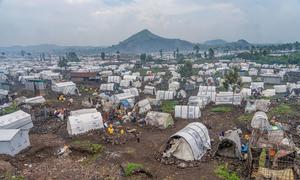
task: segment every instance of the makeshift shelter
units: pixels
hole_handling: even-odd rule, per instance
[[[31,115],[23,111],[19,110],[19,111],[14,112],[0,117],[0,129],[20,129],[29,131],[29,129],[33,127],[32,118],[31,120]]]
[[[197,96],[199,96],[199,97],[204,95],[209,97],[210,99],[210,101],[215,102],[216,98],[216,86],[199,86],[199,90]]]
[[[147,99],[143,99],[145,100],[142,100],[138,102],[139,114],[143,114],[151,110],[151,105],[149,100]]]
[[[44,80],[36,79],[29,79],[29,80],[25,82],[25,89],[29,91],[31,91],[35,94],[34,95],[42,96],[40,95],[45,95],[45,82]]]
[[[259,100],[255,100],[255,105],[257,110],[259,111],[268,112],[269,108],[271,104],[271,101],[270,100],[262,99],[257,99]]]
[[[262,91],[262,95],[266,97],[271,97],[276,95],[275,90],[276,89],[267,89]]]
[[[287,91],[287,86],[285,85],[274,85],[273,88],[275,89],[275,93],[286,93]]]
[[[171,114],[159,112],[151,111],[149,112],[148,112],[145,118],[145,121],[147,125],[155,126],[156,127],[161,129],[165,129],[174,124],[174,121],[171,115]]]
[[[241,105],[242,99],[240,94],[238,94],[231,92],[220,92],[216,94],[216,102],[215,102],[217,105],[222,104],[226,104]]]
[[[133,99],[136,97],[130,93],[119,93],[121,94],[116,94],[111,97],[113,101],[118,103],[123,100],[129,99]]]
[[[91,112],[88,111],[90,110],[80,110],[82,111],[72,112],[70,113],[73,114],[68,117],[67,126],[67,128],[69,135],[76,135],[85,133],[89,131],[99,129],[104,128],[103,121],[102,117],[100,112],[95,112],[95,110],[91,110]]]
[[[134,97],[138,97],[139,96],[139,92],[137,88],[130,88],[128,89],[123,89],[124,94],[125,93],[129,93],[133,95]]]
[[[242,83],[251,83],[252,81],[252,77],[246,76],[241,76],[241,79]]]
[[[169,91],[175,91],[179,90],[180,86],[180,83],[178,82],[172,81],[174,82],[169,83]]]
[[[205,107],[207,104],[209,100],[208,101],[208,97],[204,96],[205,97],[191,96],[190,96],[188,101],[188,105],[193,106],[197,106],[201,109],[205,108]]]
[[[147,86],[147,84],[144,88],[144,94],[155,95],[156,93],[156,88],[153,86]]]
[[[17,154],[21,151],[30,146],[28,131],[23,131],[19,129],[0,129],[0,154],[6,154],[11,156],[15,156]]]
[[[2,103],[6,101],[8,101],[8,95],[9,91],[8,90],[0,89],[0,103]]]
[[[72,95],[79,94],[79,92],[78,88],[77,88],[75,83],[71,82],[62,82],[60,83],[54,83],[51,88],[52,88],[52,91],[59,93],[61,93],[65,95]]]
[[[216,154],[217,155],[230,158],[241,158],[241,140],[239,134],[242,131],[238,130],[230,130],[225,132],[224,137],[221,138],[221,142],[219,143],[218,148]]]
[[[35,96],[37,97],[29,98],[25,99],[24,102],[24,103],[32,105],[42,104],[46,102],[46,99],[42,96]]]
[[[198,122],[194,122],[189,124],[175,134],[170,137],[167,143],[166,148],[164,152],[163,157],[169,157],[173,156],[179,159],[186,161],[200,160],[205,154],[207,150],[211,149],[211,144],[209,134],[207,128],[203,124]]]
[[[201,112],[199,106],[186,106],[176,105],[175,108],[175,118],[192,119],[197,119],[201,117]]]
[[[131,75],[124,75],[123,78],[123,80],[136,81],[138,77],[139,76]]]
[[[268,119],[268,117],[266,113],[261,111],[259,111],[255,113],[252,119],[251,123],[251,127],[255,129],[259,129],[261,130],[268,129],[270,126]]]
[[[260,76],[262,76],[264,83],[269,84],[279,84],[277,85],[281,84],[281,79],[282,79],[280,75],[274,74],[263,74]]]
[[[113,83],[109,83],[105,84],[101,84],[100,87],[100,91],[113,91],[117,90],[117,85]]]
[[[242,88],[241,92],[240,93],[243,99],[245,99],[251,96],[251,89],[249,88]]]
[[[123,87],[127,88],[131,86],[132,82],[133,81],[127,80],[121,80],[120,82],[120,86]]]
[[[250,89],[257,89],[261,88],[264,89],[264,82],[251,82],[250,87]]]
[[[180,99],[182,99],[183,97],[183,99],[187,97],[187,95],[186,91],[182,90],[180,90],[177,94],[177,98]]]
[[[108,81],[106,82],[111,83],[115,83],[120,84],[121,80],[121,77],[119,76],[108,76]]]
[[[175,94],[174,91],[164,91],[161,90],[157,91],[156,95],[156,99],[159,100],[170,100],[174,99]]]

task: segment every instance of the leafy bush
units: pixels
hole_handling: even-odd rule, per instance
[[[224,113],[231,112],[232,111],[232,107],[226,106],[217,106],[219,107],[215,107],[211,109],[211,112]]]
[[[132,163],[128,163],[125,168],[124,171],[125,171],[125,175],[127,176],[131,176],[134,172],[135,171],[139,169],[142,169],[143,167],[143,165],[142,164]]]
[[[175,106],[179,103],[176,101],[163,101],[162,104],[162,111],[167,113],[171,113],[175,110]]]
[[[83,150],[87,151],[93,154],[96,154],[101,153],[104,148],[101,144],[96,144],[92,143],[89,141],[82,141],[76,140],[78,141],[73,141],[71,144],[71,145],[76,146]]]
[[[19,109],[15,103],[14,103],[8,107],[5,108],[1,110],[1,114],[4,115],[12,113],[18,111]]]
[[[224,165],[219,165],[215,171],[216,174],[219,178],[227,180],[240,180],[239,176],[235,173],[237,172],[230,172],[226,166]]]
[[[253,116],[252,114],[246,114],[242,115],[238,117],[238,121],[243,122],[247,122],[251,121],[251,120]]]

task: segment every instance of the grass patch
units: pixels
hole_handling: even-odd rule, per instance
[[[89,141],[84,141],[76,140],[71,143],[71,146],[76,148],[76,147],[80,149],[81,150],[88,152],[92,154],[98,154],[102,152],[104,148],[103,145],[99,144],[92,143]]]
[[[16,104],[17,103],[14,103],[8,107],[5,108],[1,110],[1,114],[4,115],[12,113],[18,111],[19,109]]]
[[[238,119],[239,122],[248,122],[252,120],[253,115],[251,114],[246,114],[239,116]]]
[[[239,176],[235,173],[237,172],[230,172],[227,167],[226,165],[221,165],[217,166],[217,167],[215,171],[215,174],[220,178],[226,180],[240,180]]]
[[[282,115],[287,114],[292,114],[293,112],[293,108],[289,105],[285,104],[281,104],[272,109],[270,113],[273,115],[277,115],[278,114]]]
[[[178,101],[174,101],[170,100],[172,101],[163,101],[162,104],[161,108],[162,106],[162,111],[166,113],[172,113],[175,109],[175,107],[178,103]]]
[[[232,111],[234,109],[232,107],[226,106],[217,106],[219,107],[215,107],[211,109],[211,112],[223,113],[227,113]]]
[[[134,171],[135,171],[139,169],[143,169],[143,165],[142,164],[132,163],[127,163],[124,169],[125,173],[126,176],[130,176],[133,175]]]

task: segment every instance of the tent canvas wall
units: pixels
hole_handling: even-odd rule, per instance
[[[74,95],[78,93],[78,90],[75,83],[71,82],[62,82],[60,83],[55,83],[51,86],[52,90],[53,91],[58,93],[62,93],[66,95]]]
[[[221,141],[218,146],[218,148],[216,154],[217,155],[230,158],[241,158],[241,140],[239,134],[240,130],[228,130],[230,131],[226,131],[224,137],[222,137]]]
[[[198,122],[194,122],[189,124],[175,134],[171,136],[168,142],[167,148],[164,153],[163,156],[165,157],[169,157],[173,156],[179,159],[186,161],[200,160],[205,154],[207,150],[211,149],[211,144],[209,134],[207,128],[203,124]]]
[[[70,112],[70,115],[73,116],[82,114],[93,113],[97,113],[98,111],[94,108],[90,108],[92,109],[81,109],[73,111]]]
[[[205,107],[208,103],[209,102],[209,98],[206,96],[199,97],[197,96],[190,96],[188,101],[188,105],[193,106],[197,106],[201,109],[205,108]]]
[[[174,124],[174,121],[171,115],[171,114],[159,112],[151,111],[149,112],[148,112],[145,118],[145,121],[147,125],[155,126],[156,127],[161,129],[165,129]]]
[[[115,91],[116,89],[116,85],[113,83],[109,83],[105,84],[101,84],[100,87],[100,91]]]
[[[197,119],[201,117],[201,112],[199,106],[184,106],[176,105],[175,108],[175,116],[176,118],[191,119]]]
[[[172,82],[170,83],[169,84],[169,91],[177,91],[180,87],[180,83],[178,82]]]
[[[13,156],[17,154],[21,151],[29,146],[30,146],[28,131],[23,131],[19,129],[0,129],[0,154],[5,154]]]
[[[0,129],[19,129],[28,130],[33,127],[32,119],[30,114],[26,113],[23,111],[20,110],[13,113],[8,114],[0,117]]]
[[[108,76],[108,81],[106,82],[111,83],[115,83],[119,84],[121,80],[121,77],[119,76]]]
[[[233,94],[233,92],[219,92],[221,93],[217,93],[216,98],[216,102],[215,102],[217,105],[222,104],[226,104],[241,105],[242,99],[240,94]]]
[[[153,86],[145,86],[144,89],[144,94],[155,95],[156,93],[156,88]]]
[[[87,113],[79,114],[75,113],[75,115],[69,116],[68,119],[67,124],[67,128],[69,135],[75,135],[85,133],[92,130],[100,129],[104,127],[103,122],[103,120],[100,112],[95,112],[91,113]]]
[[[265,130],[269,128],[270,126],[268,119],[268,117],[266,113],[261,111],[259,111],[255,113],[252,119],[251,123],[251,127],[255,129]]]
[[[46,102],[46,99],[42,96],[36,96],[38,97],[29,98],[25,99],[24,103],[29,104],[35,105],[36,104],[42,104]]]
[[[264,82],[251,82],[250,88],[252,89],[256,89],[260,88],[264,89]]]
[[[262,95],[266,97],[271,97],[276,95],[275,90],[276,89],[267,89],[263,91],[262,90]]]
[[[170,100],[174,99],[174,95],[175,95],[174,91],[165,91],[159,90],[158,92],[157,90],[156,99],[159,100]]]
[[[285,85],[275,85],[273,86],[274,88],[276,93],[286,93],[287,91],[287,86]]]
[[[148,99],[143,99],[145,100],[142,100],[138,102],[139,112],[141,114],[145,113],[151,110],[151,105]]]
[[[139,96],[139,92],[137,88],[131,88],[127,89],[123,89],[124,94],[125,93],[129,93],[136,97],[137,97]]]
[[[205,95],[209,97],[210,97],[210,101],[215,102],[216,98],[215,100],[216,96],[216,86],[199,86],[199,90],[197,96],[201,96]]]
[[[120,82],[120,86],[123,87],[127,88],[127,87],[131,86],[129,85],[133,83],[129,80],[121,80]]]

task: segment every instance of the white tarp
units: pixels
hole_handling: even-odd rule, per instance
[[[240,92],[243,99],[245,99],[251,96],[251,89],[249,88],[242,88],[241,92]]]
[[[123,101],[121,100],[132,99],[136,97],[130,93],[121,93],[119,94],[113,95],[112,97],[113,101],[118,102]]]
[[[148,99],[143,99],[145,100],[142,100],[138,102],[139,112],[141,114],[145,113],[151,110],[151,105]]]
[[[75,135],[85,133],[92,130],[100,129],[104,127],[103,122],[103,120],[100,112],[94,112],[92,113],[81,113],[83,114],[74,113],[72,113],[76,115],[72,115],[68,117],[67,128],[69,135]]]
[[[199,106],[184,106],[176,105],[175,108],[175,116],[176,118],[191,119],[197,119],[201,117],[201,112]]]
[[[216,96],[216,86],[199,86],[199,90],[197,96],[202,96],[204,95],[210,97],[210,101],[215,102],[216,98],[215,100]]]
[[[144,94],[155,95],[156,93],[156,88],[153,86],[147,86],[147,84],[144,88]]]
[[[226,104],[241,105],[242,99],[240,94],[233,94],[233,92],[219,92],[218,94],[217,92],[216,98],[216,102],[215,102],[217,105],[222,104]]]
[[[115,84],[113,83],[109,83],[105,84],[101,84],[100,87],[100,91],[114,91],[115,89]]]
[[[75,83],[71,82],[63,82],[59,83],[54,83],[51,88],[53,89],[51,90],[58,93],[62,93],[66,95],[74,95],[79,92],[78,91],[78,90]]]
[[[252,77],[246,76],[241,76],[241,79],[242,83],[248,83],[252,82]]]
[[[272,101],[263,99],[259,99],[255,101],[256,110],[266,112],[268,112],[269,108],[271,104],[271,102]]]
[[[165,129],[174,124],[174,121],[171,115],[171,114],[160,112],[151,111],[149,112],[148,112],[145,118],[145,121],[147,125],[150,125],[161,129]]]
[[[0,117],[0,129],[17,129],[28,130],[33,127],[32,118],[31,120],[31,115],[23,111],[19,110],[19,111],[14,112]]]
[[[256,89],[260,88],[264,89],[264,82],[251,82],[250,89]]]
[[[168,142],[169,146],[168,144],[169,149],[166,149],[166,150],[163,156],[166,157],[171,157],[171,155],[179,159],[187,161],[200,160],[211,147],[210,139],[207,128],[203,124],[198,122],[194,122],[189,124],[178,132],[176,134],[172,135]]]
[[[180,83],[178,82],[174,82],[176,81],[169,83],[169,91],[175,91],[179,90],[180,86]]]
[[[205,107],[207,104],[209,100],[208,101],[208,97],[204,96],[202,97],[194,96],[190,96],[188,101],[188,105],[193,106],[197,106],[201,109],[205,108]]]
[[[159,90],[158,92],[157,90],[156,99],[159,100],[173,100],[174,98],[174,93],[175,95],[174,91],[165,91]]]
[[[125,87],[125,88],[129,87],[132,82],[129,80],[121,80],[120,85],[121,87]]]
[[[255,129],[265,130],[269,128],[270,126],[268,119],[268,117],[266,113],[261,111],[259,111],[255,113],[252,119],[251,123],[251,127]]]
[[[137,97],[139,96],[139,92],[137,88],[131,88],[127,89],[123,89],[124,94],[125,93],[129,93],[136,97]]]
[[[273,86],[274,88],[276,93],[286,93],[287,91],[287,86],[285,85],[275,85]]]
[[[106,82],[111,83],[115,83],[119,84],[121,80],[121,77],[119,76],[108,76],[108,81]]]
[[[24,103],[29,104],[34,104],[32,105],[37,104],[42,104],[46,102],[45,98],[42,96],[36,96],[38,97],[28,98],[24,100]]]
[[[13,156],[17,154],[21,151],[29,146],[30,146],[28,131],[23,131],[19,129],[0,129],[0,154],[5,154]]]
[[[266,97],[271,97],[276,95],[275,90],[276,89],[267,89],[262,91],[262,95]]]

